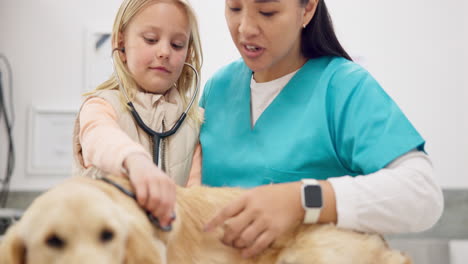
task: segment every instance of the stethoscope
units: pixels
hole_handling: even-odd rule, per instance
[[[115,65],[113,57],[111,56],[114,70],[114,74],[116,78],[119,85],[119,89],[122,91],[124,95],[127,100],[127,104],[130,108],[131,113],[140,128],[152,138],[153,142],[153,161],[157,166],[159,162],[159,149],[161,140],[172,135],[176,133],[181,125],[185,119],[189,110],[194,102],[196,97],[199,90],[200,84],[199,74],[195,67],[188,63],[183,63],[192,69],[195,74],[196,78],[196,88],[194,93],[188,105],[185,110],[180,116],[176,122],[170,130],[164,131],[159,132],[155,131],[146,125],[136,110],[123,87],[120,77],[118,75]],[[116,48],[112,50],[112,55],[113,55],[115,51],[123,51],[123,49]]]

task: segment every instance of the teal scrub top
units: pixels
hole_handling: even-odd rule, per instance
[[[393,160],[413,149],[423,149],[424,141],[399,108],[369,73],[357,64],[340,57],[322,57],[314,59],[310,59],[293,77],[261,115],[252,129],[251,125],[250,86],[252,72],[241,59],[221,69],[206,84],[200,103],[205,110],[205,119],[200,135],[203,156],[202,169],[202,183],[211,186],[227,186],[252,187],[265,184],[297,181],[303,178],[327,179],[327,178],[347,175],[354,176],[372,173],[384,167]]]

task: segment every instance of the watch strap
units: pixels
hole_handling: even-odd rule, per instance
[[[319,182],[317,180],[313,179],[302,179],[302,187],[301,192],[302,204],[305,211],[304,219],[303,223],[308,224],[310,224],[317,223],[320,216],[321,211],[321,207],[314,208],[310,208],[306,207],[304,186],[309,185],[316,185],[320,186]]]

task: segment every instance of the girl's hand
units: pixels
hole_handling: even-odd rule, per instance
[[[174,219],[174,208],[176,199],[175,182],[159,168],[147,157],[141,154],[131,154],[125,159],[124,166],[128,169],[129,178],[135,190],[137,198],[138,204],[157,218],[163,227],[169,226]]]
[[[276,238],[302,223],[304,215],[304,211],[301,204],[301,197],[300,192],[301,186],[301,182],[293,182],[295,183],[280,184],[260,186],[249,191],[229,205],[218,212],[205,226],[205,231],[210,231],[221,225],[224,230],[224,235],[220,240],[225,244],[237,248],[242,249],[242,256],[247,258],[252,257],[261,253],[274,242]]]

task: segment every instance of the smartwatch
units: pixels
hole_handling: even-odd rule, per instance
[[[323,205],[322,194],[322,190],[320,185],[318,181],[314,179],[302,179],[301,197],[302,201],[302,205],[305,211],[304,219],[304,223],[308,224],[317,223],[320,215],[321,209]]]

